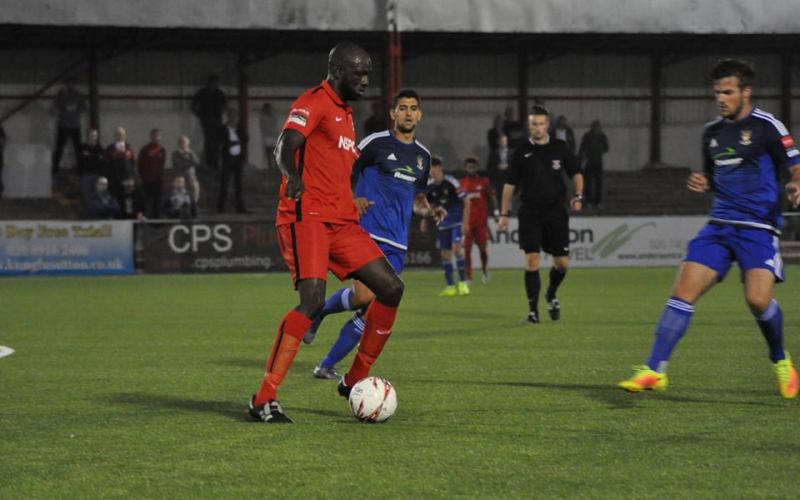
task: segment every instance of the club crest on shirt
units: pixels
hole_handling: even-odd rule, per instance
[[[714,138],[713,137],[709,143],[709,147],[711,148],[718,147],[718,143],[716,139]]]
[[[559,170],[561,167],[561,163],[559,159],[556,159],[552,160],[552,169],[555,170]]]
[[[423,170],[424,166],[424,159],[422,155],[417,155],[416,161],[416,165],[417,169],[422,170]]]
[[[745,129],[741,131],[741,137],[739,143],[742,145],[749,146],[752,142],[751,140],[752,136],[752,132],[749,130]]]

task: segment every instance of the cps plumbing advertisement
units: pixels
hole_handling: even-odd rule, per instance
[[[570,266],[577,267],[634,266],[669,266],[677,264],[685,255],[687,243],[708,220],[705,216],[691,217],[573,217],[570,221]],[[508,232],[499,232],[494,221],[490,220],[490,243],[489,250],[490,266],[494,268],[515,268],[523,265],[523,254],[518,245],[518,219],[511,219]],[[473,246],[473,265],[480,266],[477,251]],[[551,258],[544,253],[542,262],[545,267],[551,265]]]

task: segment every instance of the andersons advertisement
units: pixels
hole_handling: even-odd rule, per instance
[[[128,274],[134,272],[133,249],[133,224],[129,221],[8,221],[0,223],[0,275],[65,274]]]
[[[669,266],[677,264],[685,255],[687,243],[707,221],[707,217],[698,216],[694,217],[573,217],[570,221],[570,267],[657,266]],[[523,263],[523,254],[518,245],[517,219],[510,219],[509,231],[499,233],[494,222],[490,220],[490,265],[495,268],[520,267]],[[551,265],[551,259],[547,254],[543,254],[542,264],[547,266]],[[477,261],[477,253],[474,249],[473,263]]]

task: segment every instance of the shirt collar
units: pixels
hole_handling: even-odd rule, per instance
[[[351,107],[346,104],[335,91],[328,81],[327,79],[322,81],[321,86],[328,96],[333,100],[336,105],[345,109],[349,113],[353,112],[352,111]]]

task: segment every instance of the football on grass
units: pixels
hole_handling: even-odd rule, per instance
[[[395,413],[397,406],[397,396],[393,385],[387,379],[372,376],[361,380],[353,386],[349,398],[349,403],[352,414],[361,422],[374,423],[384,422]]]

